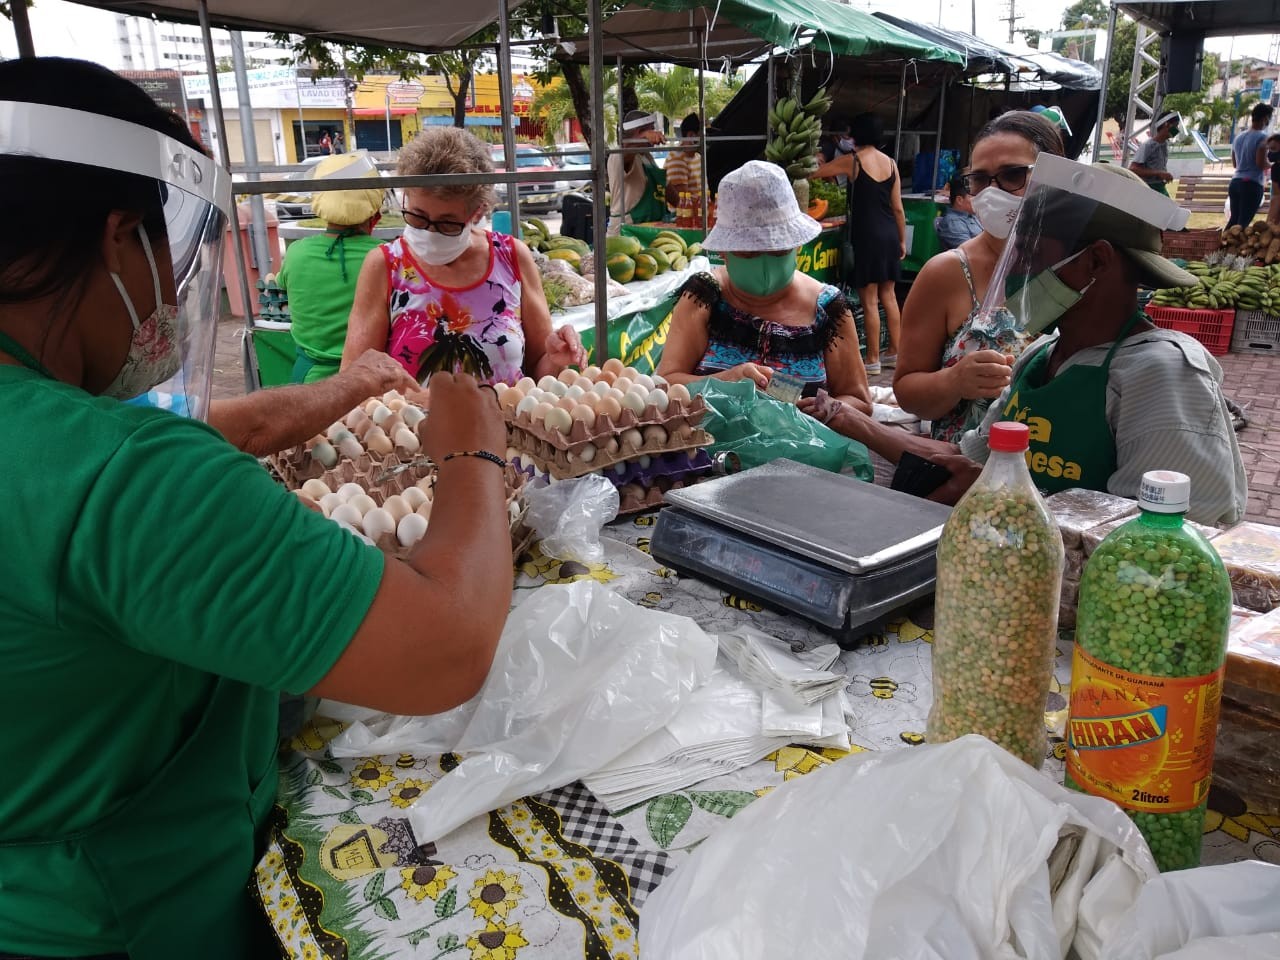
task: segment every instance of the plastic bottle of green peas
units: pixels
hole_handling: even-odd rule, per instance
[[[945,742],[970,733],[981,734],[1038,769],[1045,757],[1047,741],[1043,715],[1052,674],[1064,553],[1060,531],[1031,480],[1025,458],[1030,434],[1025,424],[1006,422],[993,424],[989,435],[990,459],[978,479],[954,509],[939,540],[932,663],[934,700],[928,719],[927,740]]]
[[[1128,811],[1142,831],[1161,870],[1192,868],[1200,863],[1201,837],[1210,782],[1232,600],[1230,580],[1214,548],[1182,519],[1189,505],[1190,481],[1184,474],[1158,470],[1144,474],[1140,495],[1141,516],[1111,533],[1090,557],[1081,581],[1067,733],[1067,786],[1111,799]]]

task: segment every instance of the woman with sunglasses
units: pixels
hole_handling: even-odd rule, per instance
[[[1061,156],[1064,150],[1058,128],[1038,113],[1012,110],[992,120],[981,129],[972,149],[970,170],[963,178],[984,231],[955,249],[938,255],[925,264],[912,287],[903,309],[902,344],[894,379],[894,391],[903,409],[932,422],[932,438],[952,442],[979,425],[989,405],[1010,382],[1012,361],[1023,342],[1006,343],[1003,350],[974,349],[970,325],[986,294],[987,287],[1008,236],[1037,155],[1043,152]]]
[[[403,198],[404,236],[371,251],[363,262],[341,361],[344,369],[370,348],[384,350],[424,384],[434,372],[468,373],[483,383],[514,382],[527,375],[536,379],[574,364],[585,365],[585,354],[577,333],[569,324],[553,331],[540,275],[527,245],[507,235],[478,229],[479,220],[496,204],[493,188],[486,184],[453,187],[405,189]],[[449,127],[427,129],[399,152],[399,175],[477,174],[493,172],[488,146],[461,129]]]

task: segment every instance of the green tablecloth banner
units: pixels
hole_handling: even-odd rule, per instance
[[[671,315],[677,299],[674,292],[647,310],[625,315],[610,321],[608,336],[608,356],[619,358],[627,366],[633,367],[641,373],[651,374],[656,370],[670,327]],[[600,364],[603,360],[595,350],[595,329],[579,331],[590,364]]]

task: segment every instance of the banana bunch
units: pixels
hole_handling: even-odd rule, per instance
[[[821,117],[830,109],[832,101],[822,87],[809,102],[804,104],[793,98],[781,98],[769,112],[769,126],[772,136],[765,150],[765,159],[784,168],[792,181],[805,179],[819,167],[816,155],[821,134]]]
[[[1164,289],[1156,291],[1151,302],[1154,306],[1178,307],[1194,309],[1236,309],[1270,312],[1273,307],[1280,307],[1280,265],[1269,267],[1250,267],[1244,270],[1218,269],[1200,261],[1194,261],[1186,265],[1187,271],[1200,278],[1200,285],[1193,287]]]
[[[670,264],[670,268],[674,270],[682,270],[687,268],[689,259],[701,252],[700,244],[688,245],[682,236],[674,231],[661,230],[650,245],[650,249],[657,250],[665,255]]]
[[[550,242],[555,237],[546,223],[536,218],[531,218],[521,223],[521,239],[534,250],[548,251]]]

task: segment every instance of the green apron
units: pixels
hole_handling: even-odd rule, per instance
[[[668,208],[665,197],[666,180],[664,171],[651,162],[641,160],[646,179],[645,190],[636,204],[627,214],[633,223],[661,222],[666,219]]]
[[[296,355],[294,365],[292,369],[290,382],[295,384],[314,383],[335,375],[340,371],[340,361],[316,359],[295,344]]]
[[[1145,181],[1150,188],[1167,197],[1169,196],[1166,182],[1162,180],[1149,180]]]
[[[1127,321],[1100,366],[1075,364],[1048,380],[1048,369],[1052,344],[1047,344],[1028,360],[1013,383],[1001,419],[1026,423],[1030,430],[1030,441],[1026,459],[1035,485],[1048,494],[1075,487],[1104,491],[1117,466],[1114,436],[1106,416],[1107,385],[1110,365],[1117,348],[1143,316],[1139,311]]]
[[[0,840],[0,950],[51,956],[66,952],[65,944],[6,943],[5,929],[25,929],[28,917],[38,917],[40,928],[55,927],[61,913],[72,930],[98,929],[101,937],[121,940],[111,949],[124,949],[132,960],[218,960],[279,956],[265,917],[248,890],[278,786],[275,754],[279,694],[211,674],[209,695],[181,748],[131,796],[94,826],[78,833],[27,840]],[[26,366],[53,379],[46,369],[17,343],[0,332],[0,347]]]

